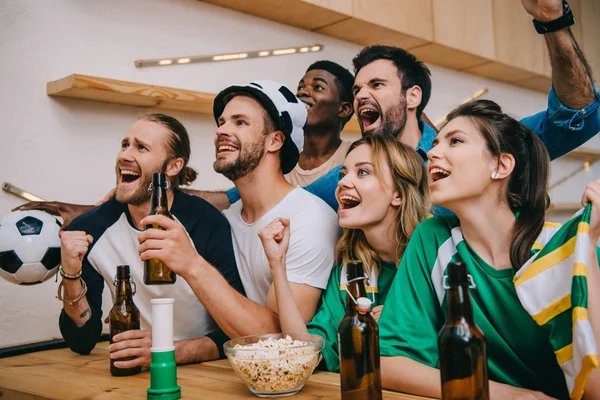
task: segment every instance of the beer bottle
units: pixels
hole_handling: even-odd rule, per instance
[[[485,337],[474,321],[469,290],[469,282],[465,264],[461,262],[448,264],[447,275],[448,285],[444,285],[447,290],[447,321],[439,333],[438,345],[442,391],[442,399],[447,400],[488,400],[489,396]]]
[[[109,314],[110,334],[110,343],[113,344],[113,337],[118,334],[130,330],[136,330],[140,329],[140,314],[138,309],[132,299],[132,290],[130,278],[130,270],[128,265],[119,265],[117,269],[116,284],[117,288],[116,295],[116,300]],[[125,376],[135,374],[141,372],[141,366],[130,368],[119,368],[114,366],[114,361],[127,361],[137,358],[134,356],[118,359],[110,359],[110,371],[113,376]]]
[[[345,315],[339,326],[338,333],[340,364],[341,394],[342,400],[377,400],[382,399],[382,388],[380,370],[379,333],[377,324],[370,312],[371,301],[366,297],[363,266],[361,261],[355,261],[347,264],[346,305]]]
[[[152,186],[151,209],[149,215],[163,215],[173,220],[173,218],[168,209],[167,192],[168,186],[168,182],[164,173],[158,172],[153,174]],[[144,284],[149,285],[174,284],[176,280],[176,274],[166,266],[163,262],[158,259],[145,260],[144,279]],[[158,225],[146,225],[146,229],[154,228],[157,229],[164,229]]]

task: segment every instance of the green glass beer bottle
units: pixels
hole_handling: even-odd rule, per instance
[[[130,269],[128,265],[119,265],[117,269],[116,284],[117,288],[116,293],[116,300],[109,314],[110,336],[110,343],[113,344],[113,337],[118,334],[130,330],[140,330],[140,314],[138,309],[134,303],[132,297],[132,290],[130,278]],[[127,361],[137,358],[134,356],[118,359],[110,359],[110,373],[114,376],[127,376],[141,372],[141,366],[130,368],[119,368],[114,365],[114,361]]]
[[[167,191],[168,187],[168,182],[164,173],[158,172],[153,174],[152,185],[151,207],[149,215],[163,215],[173,220],[173,218],[168,209]],[[160,259],[151,259],[144,262],[144,283],[147,285],[153,285],[174,284],[176,280],[177,275],[170,269]],[[146,225],[146,229],[154,228],[157,229],[164,229],[158,225]]]
[[[447,290],[447,319],[438,336],[438,345],[442,391],[442,400],[489,400],[489,395],[487,371],[486,342],[483,333],[474,321],[469,290],[469,281],[465,264],[461,262],[448,264],[447,273],[448,281]]]
[[[338,336],[340,363],[341,395],[342,400],[382,400],[382,389],[380,369],[379,334],[377,324],[370,312],[371,301],[367,298],[364,280],[363,264],[359,261],[347,263],[346,306],[346,311],[338,329]]]

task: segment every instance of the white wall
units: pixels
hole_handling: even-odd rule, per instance
[[[361,48],[356,45],[223,9],[194,0],[128,0],[79,1],[71,0],[14,0],[0,3],[0,181],[8,181],[45,198],[80,203],[95,203],[114,185],[114,162],[122,136],[138,116],[147,110],[134,107],[70,99],[56,99],[45,96],[45,83],[75,73],[211,92],[216,92],[227,85],[262,78],[278,80],[294,88],[308,65],[318,59],[331,59],[351,68],[351,59]],[[19,287],[0,280],[0,346],[60,336],[57,325],[60,304],[55,298],[57,284],[51,281],[37,287]],[[496,101],[516,116],[523,117],[545,108],[546,96],[540,93],[432,66],[434,92],[426,113],[435,121],[453,106],[482,87],[490,89],[487,97]],[[324,52],[272,58],[161,68],[135,69],[133,59],[226,52],[302,45],[320,42],[326,46]],[[212,189],[230,187],[229,181],[212,171],[214,122],[211,117],[188,113],[169,112],[183,122],[191,134],[192,150],[191,165],[201,171],[194,187]],[[0,191],[0,216],[24,201]],[[572,190],[580,194],[583,187],[579,181]]]

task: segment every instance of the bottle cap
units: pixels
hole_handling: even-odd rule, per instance
[[[452,262],[448,264],[447,272],[448,278],[448,284],[451,286],[455,286],[459,285],[468,284],[468,278],[466,266],[463,262]]]
[[[128,280],[130,277],[130,269],[129,265],[120,265],[118,266],[117,267],[117,279]]]
[[[359,312],[365,313],[369,312],[371,308],[372,302],[371,300],[365,297],[361,297],[357,299],[357,307]]]

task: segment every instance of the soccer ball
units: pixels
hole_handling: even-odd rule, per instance
[[[51,215],[42,211],[33,210],[31,211],[15,211],[0,218],[0,277],[12,283],[23,285],[39,284],[50,278],[57,270],[61,260],[61,242],[58,234],[61,223]]]

